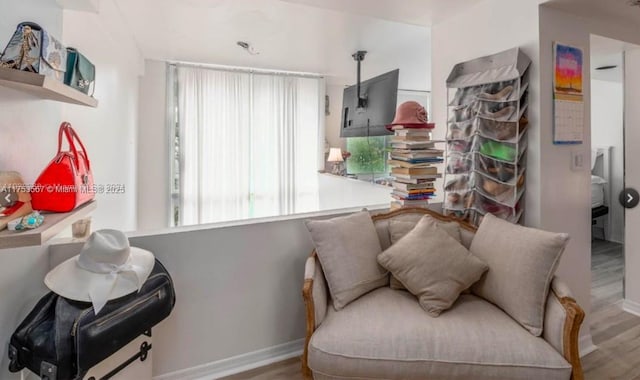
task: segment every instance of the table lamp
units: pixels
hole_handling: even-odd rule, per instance
[[[342,173],[341,164],[344,160],[342,156],[342,153],[340,148],[330,148],[329,156],[328,157],[327,162],[332,162],[333,164],[332,174],[339,175],[343,174]]]

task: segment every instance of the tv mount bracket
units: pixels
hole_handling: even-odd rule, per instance
[[[361,63],[364,59],[368,51],[360,50],[353,54],[352,55],[353,59],[357,62],[357,80],[356,89],[358,100],[358,109],[362,109],[367,107],[367,96],[361,94]]]

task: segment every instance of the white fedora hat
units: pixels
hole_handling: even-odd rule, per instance
[[[99,312],[108,300],[115,299],[139,290],[150,274],[155,264],[154,256],[151,252],[138,248],[129,246],[129,241],[122,231],[106,229],[93,232],[84,245],[79,255],[73,257],[53,268],[46,276],[44,281],[47,287],[59,295],[72,300],[92,302],[95,313]]]

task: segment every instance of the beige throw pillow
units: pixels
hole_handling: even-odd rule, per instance
[[[471,244],[470,249],[472,253],[486,262],[490,269],[482,279],[472,286],[472,292],[497,305],[535,336],[540,336],[543,328],[544,314],[549,286],[569,237],[566,233],[554,233],[513,224],[486,213]]]
[[[416,223],[409,221],[391,219],[389,223],[390,244],[394,244],[402,238],[416,226],[417,222]],[[460,225],[456,222],[443,222],[436,219],[429,215],[422,216],[431,220],[435,223],[437,227],[442,229],[457,241],[461,243]]]
[[[487,265],[473,255],[463,246],[442,229],[438,227],[432,218],[423,217],[410,232],[397,242],[378,256],[378,262],[392,273],[410,292],[418,297],[419,303],[424,310],[432,316],[437,317],[444,310],[448,309],[455,301],[461,292],[479,279],[487,269]]]
[[[364,211],[345,216],[326,220],[317,220],[307,221],[306,225],[311,234],[331,295],[335,309],[339,310],[355,299],[372,290],[388,284],[388,272],[377,263],[376,257],[382,250],[378,236],[372,220],[368,212]]]
[[[389,225],[390,244],[394,244],[398,241],[414,228],[417,223],[400,220],[390,220]],[[441,222],[429,215],[426,215],[422,218],[427,218],[431,220],[436,224],[438,228],[441,228],[457,241],[461,243],[461,236],[459,223],[453,222]],[[406,290],[402,283],[391,274],[390,281],[390,288],[397,290]]]

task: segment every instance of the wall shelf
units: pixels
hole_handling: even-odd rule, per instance
[[[20,232],[6,230],[0,231],[0,249],[42,245],[58,234],[65,228],[77,221],[86,217],[97,208],[97,202],[93,200],[68,213],[42,213],[45,219],[42,225],[36,229]]]
[[[97,107],[99,101],[83,93],[54,79],[39,74],[7,68],[0,68],[0,86],[4,86],[26,92],[41,98],[74,104],[92,107]]]

